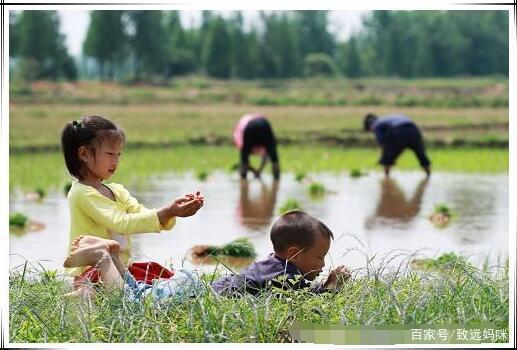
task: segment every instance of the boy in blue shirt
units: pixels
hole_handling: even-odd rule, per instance
[[[363,122],[364,130],[374,132],[378,144],[382,150],[382,154],[379,163],[384,166],[385,175],[389,176],[390,169],[394,165],[396,160],[405,149],[410,148],[414,152],[418,159],[421,166],[429,178],[430,174],[430,161],[426,154],[421,133],[417,126],[407,116],[400,114],[387,115],[380,118],[375,115],[370,113],[365,116]]]
[[[237,275],[227,276],[212,283],[212,287],[218,294],[233,295],[247,292],[255,295],[270,287],[278,287],[284,289],[296,289],[307,288],[315,293],[321,293],[340,286],[345,281],[351,276],[348,269],[341,265],[331,272],[325,282],[311,285],[310,281],[314,280],[325,265],[324,259],[329,249],[333,235],[329,228],[319,220],[302,211],[291,211],[280,217],[273,225],[270,235],[274,251],[267,259],[253,263]]]

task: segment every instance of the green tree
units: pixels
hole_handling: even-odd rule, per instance
[[[75,79],[77,75],[74,61],[69,55],[64,43],[65,38],[60,32],[60,24],[59,17],[56,11],[50,11],[33,10],[29,11],[24,11],[10,22],[12,33],[10,35],[13,40],[13,50],[9,53],[19,58],[22,62],[20,67],[30,67],[31,72],[24,72],[25,78],[29,80],[45,78],[56,79],[60,77],[64,77],[68,79]]]
[[[344,46],[342,55],[343,59],[342,68],[343,66],[343,71],[347,77],[354,78],[359,76],[362,74],[361,65],[361,59],[359,53],[357,41],[356,37],[351,37],[348,41],[346,45]]]
[[[324,75],[333,77],[338,75],[338,69],[336,64],[332,57],[327,54],[323,53],[312,53],[305,56],[304,63],[304,74],[307,76],[311,76]]]
[[[244,20],[241,11],[236,11],[227,23],[231,39],[232,67],[232,76],[243,79],[250,79],[256,76],[258,63],[258,42],[257,33],[253,27],[249,32],[244,32]]]
[[[157,11],[140,10],[136,11],[129,11],[129,16],[132,29],[130,36],[130,43],[135,62],[135,80],[145,79],[149,79],[152,75],[161,74],[163,73],[167,55],[166,33],[163,21],[163,15],[162,11]]]
[[[230,35],[227,30],[225,20],[221,17],[217,17],[210,22],[204,45],[203,58],[204,66],[208,75],[219,78],[229,78],[230,76],[232,65],[232,59]]]
[[[100,74],[102,78],[108,77],[113,80],[116,66],[121,64],[123,59],[127,42],[127,37],[123,20],[124,11],[90,11],[90,21],[85,40],[83,44],[83,51],[84,55],[94,58],[97,62],[100,70]]]
[[[180,19],[180,13],[177,11],[171,11],[166,14],[166,34],[168,38],[168,50],[166,66],[166,75],[169,76],[184,74],[193,71],[195,67],[195,57],[194,48],[188,44],[188,38],[182,26]]]
[[[286,13],[278,13],[274,12],[269,14],[261,13],[261,17],[264,31],[260,41],[260,49],[259,53],[260,61],[260,76],[268,78],[284,78],[302,75],[302,62],[298,43],[297,28],[290,16]]]
[[[18,47],[19,43],[17,27],[17,21],[19,17],[13,11],[9,11],[9,57],[13,57],[17,56],[18,52]]]
[[[328,11],[295,11],[295,20],[299,42],[299,48],[303,57],[310,53],[316,53],[321,52],[333,56],[335,47],[335,41],[332,35],[328,31]]]

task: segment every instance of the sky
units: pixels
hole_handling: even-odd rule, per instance
[[[74,56],[80,56],[82,46],[89,23],[89,11],[58,11],[61,19],[61,31],[66,37],[66,43],[70,54]],[[357,32],[361,26],[361,17],[371,11],[330,11],[329,20],[329,31],[335,34],[339,40],[347,39],[353,33]],[[201,11],[181,11],[181,20],[184,27],[199,26],[201,15]],[[258,11],[243,11],[245,20],[249,23],[258,20]],[[231,11],[221,11],[224,16],[228,15]]]

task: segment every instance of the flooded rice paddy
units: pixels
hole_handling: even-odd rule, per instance
[[[391,254],[420,252],[420,256],[435,257],[446,252],[454,252],[466,255],[474,262],[480,263],[487,257],[494,263],[502,263],[508,254],[508,174],[484,175],[436,173],[427,181],[420,172],[394,172],[391,179],[384,179],[380,173],[372,173],[359,178],[351,178],[348,173],[336,174],[326,173],[312,174],[299,183],[293,174],[285,174],[277,184],[267,175],[263,181],[255,179],[242,182],[235,173],[216,172],[209,174],[205,181],[197,180],[195,174],[170,174],[125,187],[147,207],[158,207],[187,192],[201,190],[205,197],[205,206],[193,217],[179,218],[173,231],[133,235],[133,254],[136,261],[154,260],[166,265],[192,267],[208,270],[214,268],[210,261],[202,265],[187,258],[187,252],[195,245],[221,245],[245,236],[254,244],[259,260],[264,258],[273,250],[269,238],[269,231],[275,218],[279,216],[279,208],[289,199],[296,199],[303,209],[324,222],[334,232],[335,238],[326,259],[327,266],[344,264],[352,268],[365,267],[366,255],[380,257]],[[22,212],[33,221],[46,224],[42,230],[22,232],[13,229],[9,235],[10,267],[20,266],[27,260],[36,267],[40,264],[47,269],[61,269],[68,243],[69,212],[65,195],[53,191],[40,201],[29,200],[23,193],[11,193],[9,213]],[[435,204],[447,204],[453,214],[451,222],[444,228],[435,227],[429,219]],[[315,197],[310,195],[309,188],[313,181],[325,186],[326,194]]]

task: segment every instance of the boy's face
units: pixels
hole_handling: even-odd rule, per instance
[[[324,259],[330,247],[330,238],[325,238],[322,234],[317,233],[313,245],[303,250],[289,260],[293,263],[304,276],[307,280],[313,280],[322,270],[325,265]]]

